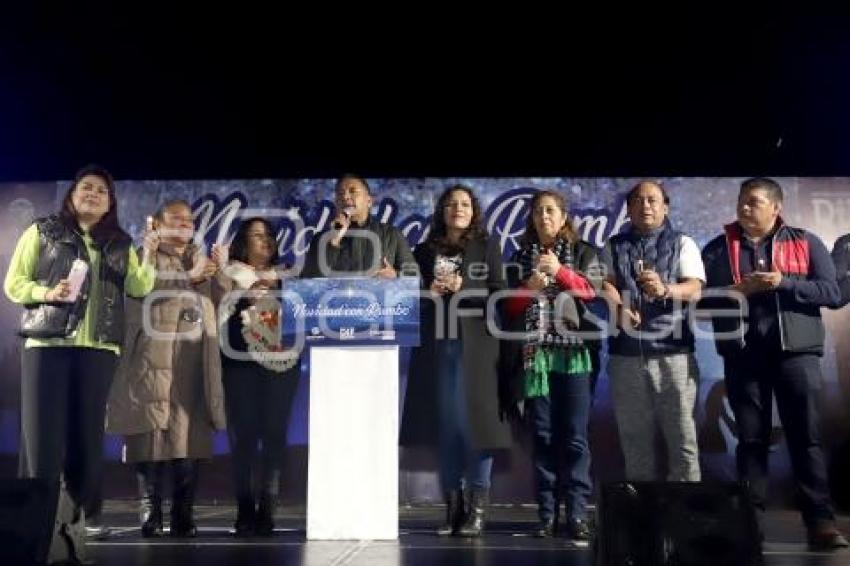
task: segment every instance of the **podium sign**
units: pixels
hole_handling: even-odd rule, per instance
[[[385,344],[404,346],[414,346],[419,344],[419,279],[414,277],[403,277],[395,279],[353,277],[341,278],[294,279],[286,282],[283,292],[284,312],[282,329],[284,344],[290,346],[303,339],[306,346]]]

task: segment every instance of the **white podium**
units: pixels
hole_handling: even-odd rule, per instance
[[[343,278],[292,279],[284,283],[282,328],[283,344],[296,344],[307,350],[309,358],[309,411],[307,501],[307,540],[397,540],[398,533],[399,346],[416,346],[419,342],[419,279],[408,277],[386,280],[374,278]]]
[[[399,378],[398,345],[366,345],[362,346],[331,346],[310,348],[309,444],[307,498],[307,540],[394,540],[398,538],[398,476]]]

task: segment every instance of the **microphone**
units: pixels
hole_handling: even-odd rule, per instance
[[[346,220],[350,220],[351,216],[354,211],[354,207],[346,207],[342,209],[341,213],[345,216]],[[333,225],[334,229],[338,231],[343,228],[343,224],[339,221],[335,221]]]

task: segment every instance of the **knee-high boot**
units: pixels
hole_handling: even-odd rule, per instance
[[[273,534],[274,526],[273,516],[276,508],[280,490],[280,480],[281,474],[279,469],[265,469],[257,511],[256,534],[260,536],[269,536]]]
[[[193,510],[198,473],[198,466],[196,461],[189,459],[178,459],[172,461],[173,483],[173,491],[171,513],[171,522],[170,531],[172,536],[181,537],[196,537],[197,529],[193,519]]]
[[[146,538],[162,536],[163,530],[162,501],[163,462],[138,462],[135,467],[139,496],[139,517],[142,536]]]

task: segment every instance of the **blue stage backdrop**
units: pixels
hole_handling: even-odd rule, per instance
[[[333,179],[268,180],[118,181],[121,223],[138,242],[146,217],[167,199],[182,198],[193,204],[198,239],[208,244],[230,240],[241,218],[262,215],[275,223],[281,256],[292,266],[302,260],[312,235],[323,229],[333,215]],[[486,228],[499,242],[506,258],[514,251],[527,219],[529,197],[540,188],[554,189],[567,197],[581,236],[598,247],[628,224],[623,197],[637,178],[428,178],[424,179],[372,179],[375,217],[400,227],[413,247],[424,239],[435,201],[443,189],[458,182],[473,187],[486,211]],[[711,342],[699,341],[697,354],[701,372],[700,401],[697,412],[705,477],[729,479],[734,477],[734,425],[722,385],[722,366]],[[719,233],[723,224],[733,219],[740,178],[661,178],[671,197],[670,216],[674,226],[693,236],[700,246]],[[850,178],[779,178],[786,192],[786,219],[816,231],[829,247],[840,233],[850,230]],[[850,366],[850,336],[847,311],[828,314],[829,331],[822,402],[825,438],[828,446],[835,446],[846,437],[847,377]],[[34,217],[55,211],[68,186],[67,180],[54,183],[0,184],[0,208],[5,219],[0,228],[0,263],[4,274],[17,237]],[[0,354],[4,371],[0,385],[0,453],[17,453],[20,342],[15,333],[21,310],[4,298],[0,303]],[[605,374],[596,390],[592,435],[595,475],[602,480],[620,478],[622,466]],[[428,458],[405,457],[402,463],[403,492],[411,501],[437,498],[435,473]],[[530,445],[521,433],[514,451],[497,465],[497,476],[515,476],[530,483]],[[306,444],[307,378],[302,376],[289,430],[289,445]],[[779,482],[787,477],[789,466],[781,435],[777,433],[777,448],[772,455]],[[120,453],[120,438],[107,439],[107,457],[117,459]],[[228,452],[223,434],[216,441],[217,454]],[[406,361],[402,363],[402,376],[406,375]]]

